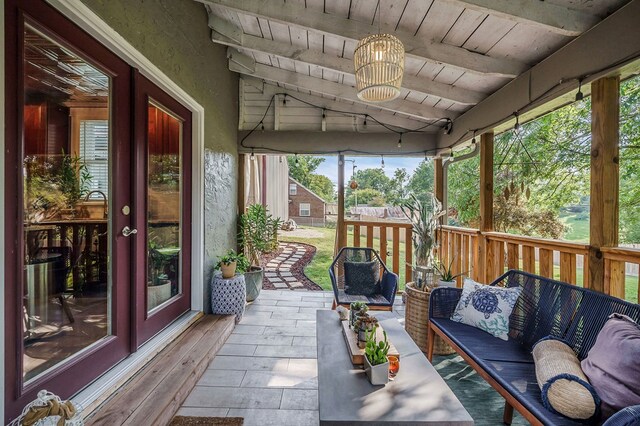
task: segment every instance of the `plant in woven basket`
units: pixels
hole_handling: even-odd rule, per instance
[[[373,366],[383,364],[388,361],[387,355],[390,347],[387,337],[386,331],[383,330],[384,340],[378,342],[375,329],[367,332],[365,350],[365,354],[369,362]]]
[[[401,208],[406,217],[411,220],[412,226],[413,242],[415,249],[415,265],[430,267],[433,263],[433,250],[436,244],[436,232],[440,219],[445,213],[439,200],[431,193],[428,194],[429,201],[424,202],[419,199],[413,194],[411,194],[409,200],[404,203]]]

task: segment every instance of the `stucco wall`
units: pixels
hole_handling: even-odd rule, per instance
[[[93,11],[205,108],[205,236],[194,234],[193,238],[205,238],[205,279],[208,283],[214,259],[236,244],[236,222],[237,166],[238,80],[236,75],[227,70],[226,49],[211,42],[204,5],[191,0],[81,0]],[[209,301],[207,296],[204,301],[205,311],[210,311]]]

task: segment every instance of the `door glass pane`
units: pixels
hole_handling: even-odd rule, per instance
[[[109,112],[111,78],[64,47],[27,25],[25,29],[24,41],[23,182],[24,207],[23,221],[24,243],[23,306],[23,380],[28,381],[56,365],[71,358],[101,339],[111,334],[111,294],[109,258],[110,253],[108,216],[110,201],[109,165],[110,127]]]
[[[181,183],[182,121],[157,104],[150,102],[148,106],[148,177],[147,223],[148,257],[147,294],[147,310],[151,311],[181,293],[181,235],[182,187]]]

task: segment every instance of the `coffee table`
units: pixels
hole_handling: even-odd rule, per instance
[[[474,421],[438,373],[415,344],[394,315],[387,313],[375,313],[389,338],[400,353],[400,369],[394,381],[390,382],[385,386],[374,386],[369,383],[364,371],[352,364],[346,347],[338,314],[334,311],[318,310],[317,317],[318,377],[319,417],[321,425],[365,424],[370,425],[426,425],[469,426],[474,425]]]

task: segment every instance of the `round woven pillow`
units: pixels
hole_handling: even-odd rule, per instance
[[[571,347],[562,341],[549,338],[537,342],[533,350],[537,381],[542,393],[543,406],[554,413],[560,414],[572,419],[589,419],[599,414],[600,399],[583,372],[579,360]]]

